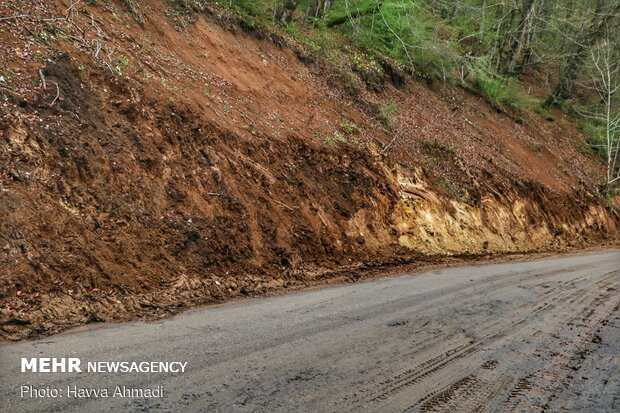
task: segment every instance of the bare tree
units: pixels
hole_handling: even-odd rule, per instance
[[[575,82],[579,73],[588,57],[588,54],[605,33],[605,28],[618,19],[620,15],[620,2],[612,3],[612,7],[605,8],[606,0],[597,0],[591,19],[579,31],[572,40],[572,44],[565,60],[561,66],[559,81],[551,94],[545,102],[545,106],[555,105],[573,96],[574,92]]]
[[[604,127],[603,148],[606,154],[607,166],[607,185],[610,185],[616,181],[620,180],[620,165],[618,165],[618,157],[620,146],[620,110],[616,101],[616,95],[620,87],[620,59],[612,46],[609,34],[591,51],[591,56],[593,64],[592,77],[594,88],[601,99],[603,105],[603,109],[599,115],[599,119],[603,122]]]
[[[535,14],[535,8],[536,2],[533,0],[524,0],[520,13],[521,13],[521,19],[519,24],[518,33],[514,40],[512,47],[510,49],[510,56],[507,65],[506,72],[510,73],[514,73],[517,67],[518,61],[521,56],[523,50],[527,47],[526,43],[533,29]]]

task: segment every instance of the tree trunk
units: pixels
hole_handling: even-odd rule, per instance
[[[306,23],[313,19],[317,20],[323,16],[331,7],[333,1],[329,0],[313,0],[308,7],[306,15]]]
[[[282,4],[276,8],[275,14],[274,16],[275,20],[282,24],[288,24],[292,19],[293,14],[297,8],[299,1],[297,0],[284,0]]]
[[[549,8],[547,7],[549,3],[547,0],[539,0],[539,3],[535,13],[532,29],[526,39],[523,55],[522,62],[519,69],[520,72],[531,63],[532,55],[532,49],[534,42],[537,37],[538,33],[544,30],[547,24]]]
[[[505,71],[510,74],[514,74],[517,69],[519,59],[521,58],[522,52],[526,47],[526,42],[533,27],[535,0],[523,0],[523,5],[521,11],[521,17],[518,28],[518,33],[514,40],[509,53],[510,54]]]
[[[572,49],[560,70],[560,77],[557,85],[545,102],[545,106],[557,105],[563,101],[573,96],[576,78],[586,59],[589,51],[592,47],[605,33],[605,29],[611,20],[618,17],[620,10],[620,3],[615,3],[609,11],[603,11],[602,7],[606,0],[598,0],[593,17],[586,27],[576,36],[576,40],[573,44]]]
[[[510,40],[508,34],[512,28],[517,9],[513,8],[509,11],[509,15],[502,19],[504,12],[504,7],[498,9],[497,20],[500,22],[497,27],[497,31],[496,42],[494,48],[495,69],[497,72],[504,61],[504,53],[507,43]]]

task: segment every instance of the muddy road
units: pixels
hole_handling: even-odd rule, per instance
[[[620,250],[609,250],[527,261],[456,268],[321,289],[200,309],[157,323],[131,323],[92,329],[84,329],[40,340],[0,346],[0,410],[10,412],[42,411],[188,411],[257,412],[288,411],[382,412],[539,411],[616,411],[620,405]],[[90,361],[187,361],[186,373],[20,373],[20,357],[80,357],[83,368]],[[117,385],[141,389],[163,386],[164,398],[135,398],[111,397]],[[20,396],[22,386],[59,388],[60,398]],[[109,397],[72,397],[66,387],[110,389]]]

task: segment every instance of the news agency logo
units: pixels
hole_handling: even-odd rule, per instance
[[[73,373],[71,372],[81,373],[82,371],[80,367],[82,361],[78,358],[21,358],[21,372],[23,373],[27,372],[42,373]]]
[[[85,361],[75,357],[43,357],[27,358],[23,357],[21,361],[21,373],[103,373],[108,374],[112,373],[121,374],[160,373],[177,374],[184,373],[189,362],[173,361]],[[21,398],[118,398],[164,398],[164,385],[151,385],[147,387],[131,387],[120,384],[108,387],[108,382],[106,386],[84,387],[72,384],[62,388],[51,385],[35,386],[31,384],[21,384],[20,393]]]
[[[83,368],[90,373],[185,373],[188,362],[172,361],[173,362],[157,361],[145,361],[141,362],[119,361],[88,361],[84,367],[80,358],[65,358],[40,357],[36,358],[21,358],[21,372],[44,373],[83,373]]]

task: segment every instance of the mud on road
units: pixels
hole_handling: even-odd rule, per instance
[[[3,345],[0,352],[0,394],[2,411],[266,411],[454,412],[487,411],[614,411],[620,404],[620,250],[609,250],[519,262],[464,267],[315,290],[200,309],[155,324],[133,323],[59,335],[43,340]],[[169,376],[80,374],[80,386],[165,386],[165,399],[69,399],[39,400],[19,398],[18,385],[27,382],[36,386],[76,384],[72,375],[18,374],[20,357],[40,354],[52,356],[69,355],[88,360],[187,360],[189,373]]]

